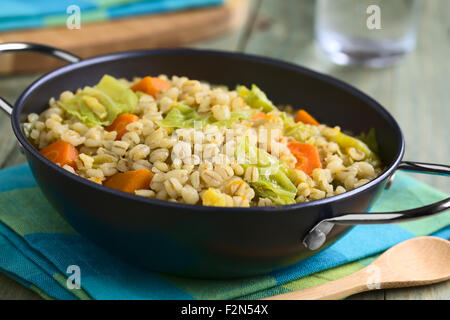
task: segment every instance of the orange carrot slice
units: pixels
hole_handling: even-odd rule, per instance
[[[143,78],[138,82],[132,86],[131,87],[132,90],[136,92],[136,91],[140,91],[145,93],[151,95],[156,98],[157,95],[160,91],[169,89],[170,88],[170,84],[166,81],[162,79],[154,77],[147,76]]]
[[[75,169],[77,168],[75,161],[78,155],[78,151],[74,146],[69,143],[65,141],[60,140],[42,149],[40,152],[46,158],[55,163],[59,163],[61,167],[65,165],[69,165]]]
[[[318,149],[314,146],[310,144],[300,143],[295,141],[288,143],[288,147],[292,154],[296,157],[297,161],[295,168],[301,170],[307,174],[311,175],[314,169],[322,167],[320,160]]]
[[[140,170],[129,171],[122,173],[117,173],[111,176],[104,181],[103,185],[111,188],[129,193],[134,194],[136,190],[143,189],[149,189],[149,186],[154,174],[150,171],[146,169],[138,169]]]
[[[302,109],[298,111],[295,117],[295,122],[299,122],[300,121],[306,124],[317,125],[319,125],[319,122],[312,116],[307,112],[304,110]]]
[[[264,119],[266,117],[266,113],[265,113],[261,111],[256,113],[251,117],[251,120]]]
[[[139,117],[133,114],[120,114],[114,121],[110,126],[106,127],[107,132],[108,131],[116,131],[117,133],[116,140],[120,140],[124,134],[128,132],[126,128],[127,125],[131,123],[139,120]]]

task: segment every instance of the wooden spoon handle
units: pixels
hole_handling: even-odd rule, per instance
[[[370,290],[369,286],[367,284],[368,277],[365,268],[357,272],[342,278],[319,285],[308,288],[274,296],[263,299],[266,300],[331,300],[342,299],[351,295]]]

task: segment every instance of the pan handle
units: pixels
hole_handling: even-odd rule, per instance
[[[34,52],[46,55],[57,58],[70,63],[74,63],[78,62],[82,60],[81,58],[75,55],[64,50],[60,49],[50,46],[42,44],[34,43],[10,42],[12,43],[0,43],[0,54],[10,53],[25,52]],[[11,116],[13,108],[11,104],[3,98],[0,97],[0,107],[7,115]]]
[[[321,247],[326,240],[326,236],[331,230],[335,224],[345,225],[376,224],[382,224],[397,223],[420,218],[436,214],[444,211],[450,209],[450,197],[435,203],[421,207],[407,210],[393,212],[371,213],[347,213],[331,218],[325,219],[316,224],[306,236],[303,240],[303,244],[310,250],[315,250]],[[407,161],[403,161],[397,169],[414,172],[443,175],[450,176],[450,166]]]

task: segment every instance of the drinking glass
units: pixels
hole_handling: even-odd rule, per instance
[[[315,25],[315,36],[317,44],[333,62],[342,65],[362,65],[372,67],[383,67],[395,64],[404,56],[415,48],[416,42],[417,27],[421,4],[421,0],[316,0]]]

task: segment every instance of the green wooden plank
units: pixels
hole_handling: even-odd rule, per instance
[[[396,289],[386,290],[386,300],[450,300],[450,281],[425,286]]]
[[[21,164],[26,162],[26,158],[25,156],[20,150],[17,144],[14,144],[13,148],[12,149],[7,156],[1,167],[4,168]]]
[[[2,167],[2,164],[7,160],[9,155],[13,150],[15,148],[17,148],[17,143],[10,124],[10,119],[7,115],[0,111],[1,112],[0,117],[0,167]]]
[[[25,157],[19,152],[17,141],[10,125],[10,117],[0,110],[0,168],[25,162]],[[41,75],[38,74],[33,74],[29,75],[3,76],[0,77],[0,96],[13,104],[26,87],[32,83],[36,79]]]
[[[43,299],[39,295],[30,289],[25,287],[11,278],[0,272],[0,300],[38,300]]]
[[[210,49],[230,51],[238,51],[240,46],[245,46],[247,39],[246,29],[251,28],[251,20],[249,23],[248,19],[244,23],[242,27],[231,31],[224,35],[220,37],[203,41],[197,42],[188,46],[192,48],[205,49]],[[249,0],[247,18],[255,16],[259,8],[259,4],[261,0]]]
[[[349,300],[385,300],[385,290],[373,290],[375,291],[371,291],[353,295],[347,298]]]

